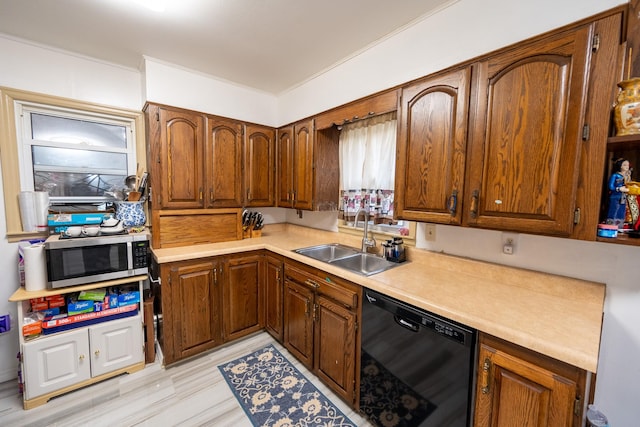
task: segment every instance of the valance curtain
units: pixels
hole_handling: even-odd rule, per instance
[[[340,149],[339,157],[340,167],[340,190],[394,190],[395,164],[396,132],[397,122],[395,112],[383,115],[351,124],[344,125],[341,131],[339,143]]]

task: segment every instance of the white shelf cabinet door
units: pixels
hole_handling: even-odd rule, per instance
[[[31,399],[89,379],[91,377],[89,345],[87,330],[83,329],[49,337],[42,338],[23,344],[23,361],[26,399]]]
[[[91,373],[93,377],[101,375],[144,361],[142,325],[140,316],[135,316],[129,318],[121,319],[96,325],[90,327],[89,332],[91,351]]]

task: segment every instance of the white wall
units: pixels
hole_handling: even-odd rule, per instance
[[[640,322],[640,284],[635,267],[640,256],[640,248],[606,243],[580,241],[522,234],[508,234],[515,237],[515,249],[512,255],[502,253],[503,232],[436,225],[436,241],[425,241],[425,224],[418,224],[416,246],[430,250],[502,264],[603,283],[607,285],[605,302],[603,327],[596,385],[595,403],[608,417],[611,426],[635,426],[640,418],[640,408],[637,401],[640,394],[640,333],[638,326]]]
[[[548,0],[526,1],[492,0],[460,0],[451,6],[377,45],[347,62],[336,67],[306,83],[279,96],[278,120],[280,124],[286,124],[362,97],[426,75],[526,38],[581,19],[626,2],[622,0]]]
[[[141,75],[138,70],[130,69],[45,47],[7,38],[0,36],[0,55],[2,66],[0,66],[0,86],[58,96],[128,109],[139,110],[143,104],[141,86]]]
[[[241,120],[271,126],[277,126],[276,117],[277,98],[273,95],[236,85],[188,70],[179,68],[150,58],[145,58],[144,64],[146,100]]]
[[[276,98],[270,95],[233,85],[147,58],[143,73],[0,38],[0,56],[4,59],[0,68],[0,85],[128,108],[140,108],[146,99],[154,101],[269,125],[282,125],[446,67],[460,61],[596,13],[620,4],[621,0],[541,0],[534,2],[515,2],[508,0],[461,0],[449,8],[320,76]],[[501,251],[502,233],[457,227],[437,226],[435,243],[418,238],[418,247],[494,262],[607,283],[607,293],[601,351],[596,388],[596,403],[609,417],[610,425],[618,427],[637,425],[640,414],[637,398],[640,394],[640,309],[640,288],[635,271],[640,248],[519,234],[514,256],[503,255]],[[15,307],[5,301],[17,287],[16,246],[0,239],[0,270],[4,274],[0,286],[0,315],[10,311],[15,317]],[[335,229],[333,216],[303,212],[303,219],[297,218],[293,210],[265,209],[270,222],[288,221],[328,229]],[[0,335],[0,381],[15,377],[17,336],[14,329],[10,334]],[[4,209],[0,209],[0,235],[5,236]],[[423,226],[418,226],[418,236],[424,236]]]
[[[278,118],[282,125],[361,97],[434,72],[459,62],[592,15],[626,2],[618,0],[544,0],[525,2],[515,2],[507,0],[461,0],[448,8],[382,43],[359,56],[280,96]],[[640,281],[635,270],[640,254],[640,247],[634,247],[518,234],[516,252],[511,257],[502,253],[502,232],[446,226],[437,226],[435,243],[423,240],[425,226],[419,225],[417,246],[446,253],[605,283],[607,287],[601,349],[596,387],[595,404],[609,417],[610,425],[618,427],[639,425],[640,407],[637,401],[640,391]]]
[[[5,38],[0,37],[0,58],[4,58],[0,67],[0,86],[69,98],[123,108],[139,110],[142,106],[141,89],[141,74],[136,70],[132,70],[77,56]],[[16,318],[17,314],[16,305],[7,301],[18,287],[17,265],[18,261],[17,244],[8,243],[6,236],[6,227],[4,203],[3,198],[0,202],[0,308],[0,314],[11,314],[13,326],[11,332],[0,335],[0,382],[16,377],[17,369],[18,335]],[[3,177],[0,173],[0,186]]]

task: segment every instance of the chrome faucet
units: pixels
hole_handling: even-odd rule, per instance
[[[354,228],[358,227],[357,226],[358,218],[361,211],[364,213],[364,219],[363,234],[361,251],[365,254],[368,250],[368,248],[376,248],[376,241],[374,237],[368,238],[368,232],[369,210],[367,205],[363,208],[359,208],[355,215],[354,222]]]

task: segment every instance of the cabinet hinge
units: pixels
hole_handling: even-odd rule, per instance
[[[580,219],[581,213],[580,208],[576,208],[574,212],[574,225],[576,225],[580,223]]]
[[[584,124],[583,126],[582,135],[582,140],[585,141],[589,140],[590,132],[590,128],[588,124]]]
[[[580,397],[579,396],[575,398],[574,405],[574,415],[579,416],[582,408],[581,401]]]
[[[593,37],[592,42],[592,52],[596,52],[599,50],[600,44],[600,38],[599,34],[595,34]]]

